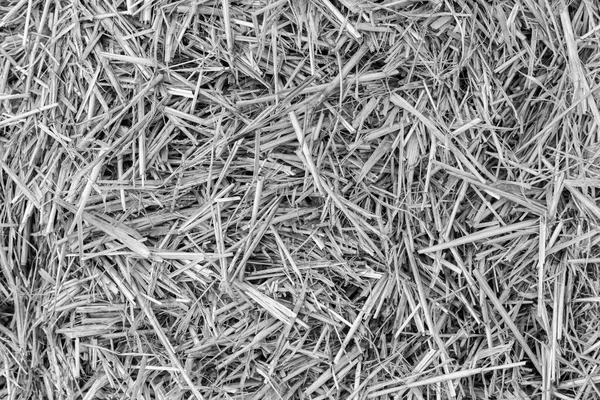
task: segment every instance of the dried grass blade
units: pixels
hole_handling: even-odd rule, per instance
[[[500,227],[496,227],[490,228],[443,243],[418,250],[419,255],[438,251],[476,242],[484,240],[491,237],[515,231],[517,232],[525,230],[534,226],[539,222],[534,219]]]
[[[81,215],[83,220],[104,232],[109,236],[119,241],[125,245],[131,250],[143,258],[149,258],[152,254],[148,247],[122,229],[118,227],[109,224],[105,222],[85,211],[81,211]],[[64,208],[76,214],[78,209],[62,200],[56,199],[55,201]]]

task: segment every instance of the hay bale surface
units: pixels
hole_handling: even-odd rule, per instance
[[[0,11],[0,397],[7,399],[494,399],[598,399],[600,265],[600,97],[600,3],[592,0],[432,0],[256,0],[1,0]]]

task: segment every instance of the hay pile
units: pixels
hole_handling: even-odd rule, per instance
[[[435,1],[281,0],[1,0],[0,17],[0,397],[7,399],[449,399],[600,399],[600,273],[600,111],[600,4],[594,0],[439,0]]]

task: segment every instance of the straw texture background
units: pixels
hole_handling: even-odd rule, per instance
[[[0,399],[157,399],[600,399],[600,110],[600,4],[595,0],[382,0],[0,0]]]

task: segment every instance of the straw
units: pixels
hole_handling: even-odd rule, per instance
[[[422,1],[296,0],[98,0],[92,1],[0,0],[0,399],[370,399],[599,399],[600,315],[600,220],[599,1],[587,0]]]

